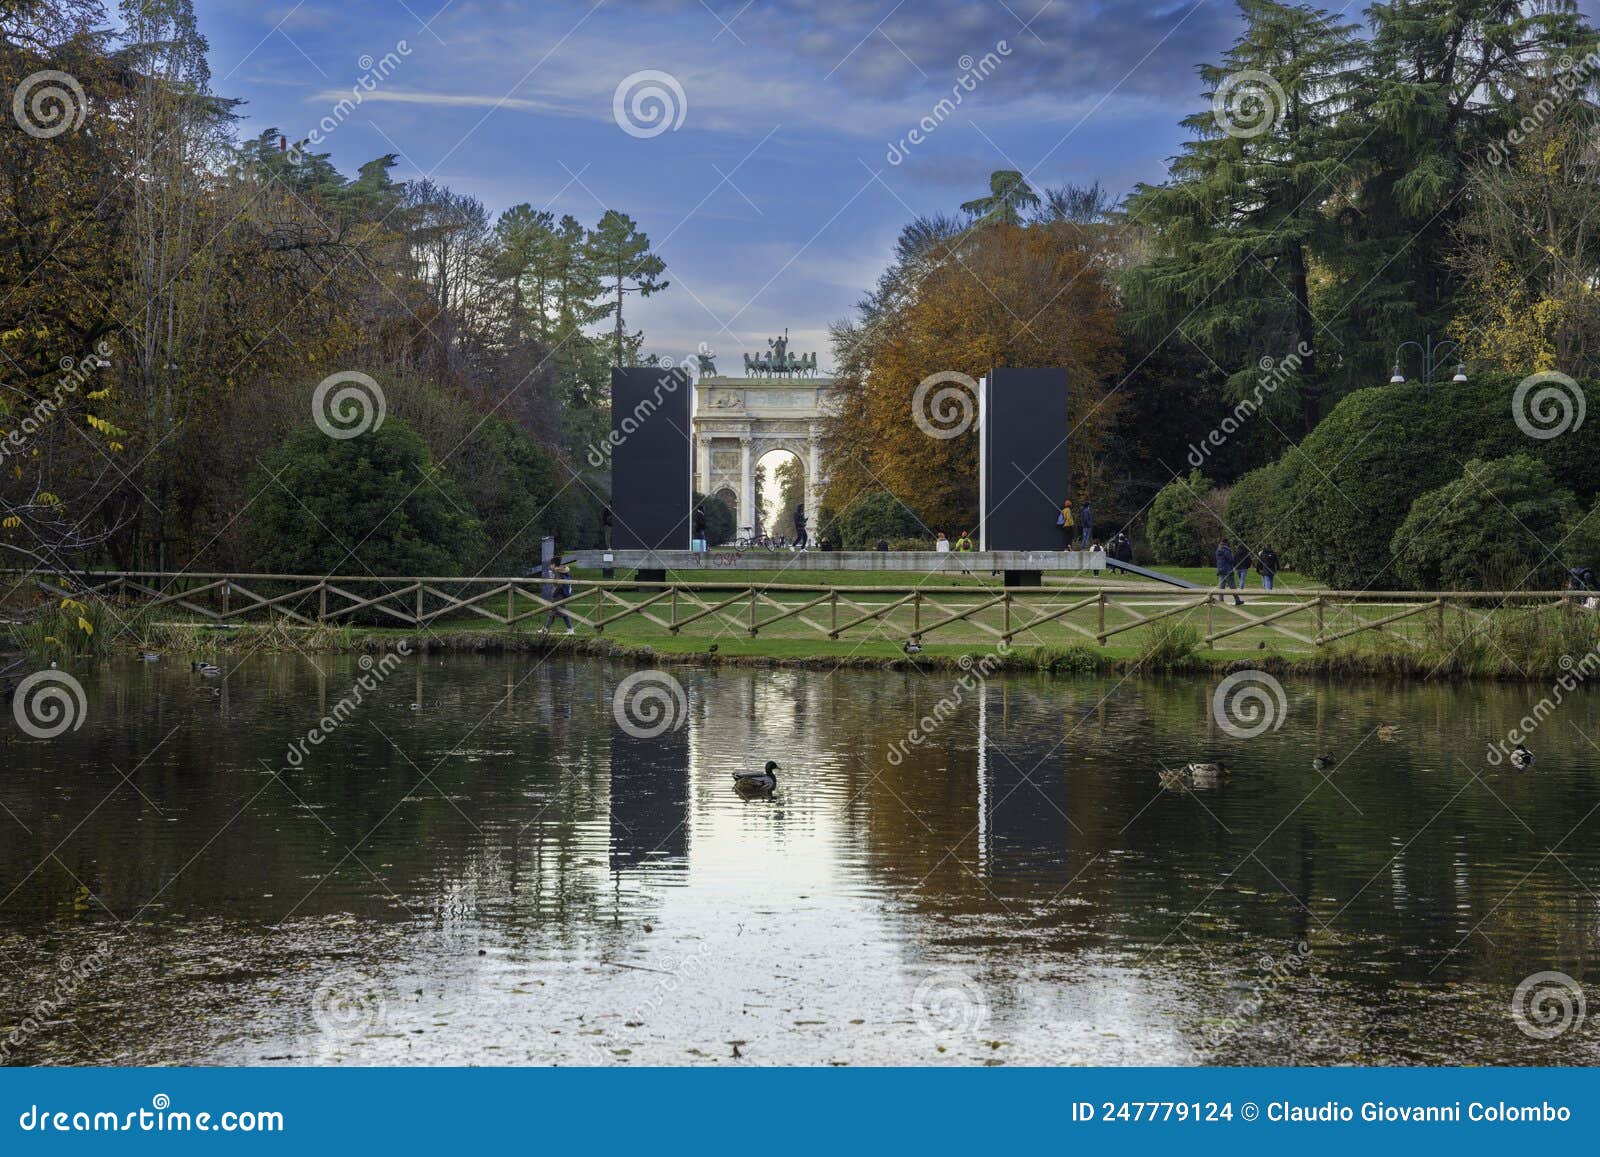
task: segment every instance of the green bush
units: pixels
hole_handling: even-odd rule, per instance
[[[1519,454],[1491,461],[1471,460],[1460,478],[1420,495],[1396,533],[1390,547],[1400,579],[1416,588],[1435,590],[1494,589],[1551,589],[1563,584],[1563,566],[1554,549],[1578,511],[1570,491],[1558,487],[1548,466],[1529,454]]]
[[[888,492],[879,490],[862,495],[837,517],[837,526],[842,539],[842,548],[848,550],[872,550],[880,539],[892,540],[930,535],[928,531],[908,507]]]
[[[1600,491],[1600,423],[1589,422],[1552,438],[1532,438],[1516,423],[1512,402],[1520,378],[1494,376],[1462,383],[1382,385],[1347,394],[1297,448],[1286,454],[1274,468],[1280,474],[1281,500],[1288,511],[1277,547],[1285,562],[1338,588],[1393,582],[1389,546],[1419,496],[1457,478],[1467,461],[1530,454],[1544,463],[1557,483],[1586,504]]]
[[[1279,553],[1281,566],[1288,568],[1292,562],[1285,548],[1283,522],[1288,509],[1284,491],[1281,471],[1276,464],[1254,470],[1240,478],[1227,492],[1226,521],[1230,539],[1236,539],[1235,551],[1241,546],[1253,554],[1270,545]]]
[[[1220,530],[1207,502],[1212,489],[1212,483],[1196,470],[1185,477],[1178,477],[1159,491],[1151,503],[1146,522],[1146,540],[1158,563],[1176,566],[1201,566],[1210,561]]]
[[[704,509],[706,517],[706,531],[708,546],[713,547],[734,541],[736,537],[736,515],[726,502],[719,498],[711,497],[695,492],[693,498],[697,507]]]
[[[1567,528],[1561,550],[1564,562],[1569,566],[1588,566],[1600,571],[1600,497],[1587,511],[1575,516]]]
[[[285,574],[332,574],[396,576],[450,576],[459,574],[480,555],[485,540],[478,517],[459,485],[435,465],[421,438],[402,420],[390,416],[382,425],[355,438],[335,439],[308,425],[289,438],[265,464],[274,480],[262,480],[263,490],[251,513],[254,554],[262,571]]]

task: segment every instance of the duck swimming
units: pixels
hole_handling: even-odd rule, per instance
[[[222,673],[220,666],[211,663],[203,662],[192,662],[191,669],[206,678],[214,678],[219,677]]]
[[[1401,730],[1399,726],[1385,722],[1382,722],[1377,726],[1376,733],[1379,739],[1386,742],[1392,741],[1399,735]]]
[[[776,772],[780,769],[775,762],[769,760],[762,772],[733,772],[734,789],[740,794],[747,796],[759,796],[770,795],[776,787]]]
[[[1189,790],[1217,788],[1229,776],[1224,764],[1191,762],[1176,769],[1161,768],[1158,774],[1162,786],[1170,790]]]
[[[912,639],[906,641],[903,647],[904,653],[908,655],[915,655],[921,653],[923,649],[919,641]]]
[[[1525,770],[1533,766],[1535,761],[1535,755],[1525,746],[1520,744],[1509,753],[1509,762],[1519,770]]]
[[[1312,768],[1320,773],[1328,771],[1333,765],[1335,761],[1334,756],[1330,753],[1326,753],[1317,756],[1312,760]]]

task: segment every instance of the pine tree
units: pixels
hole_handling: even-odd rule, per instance
[[[1002,223],[1016,226],[1022,224],[1022,209],[1036,209],[1040,204],[1040,198],[1027,183],[1023,174],[1015,170],[1000,170],[992,173],[990,179],[990,196],[963,203],[960,208],[973,218],[975,224],[984,225]]]
[[[1173,332],[1192,343],[1229,377],[1231,392],[1241,395],[1253,388],[1262,357],[1299,359],[1295,385],[1277,391],[1281,406],[1299,394],[1301,423],[1309,430],[1318,417],[1319,347],[1324,343],[1310,290],[1314,265],[1339,247],[1337,228],[1324,209],[1341,179],[1341,158],[1336,147],[1338,118],[1348,105],[1361,55],[1354,28],[1314,8],[1262,0],[1240,0],[1245,30],[1220,64],[1200,66],[1210,106],[1182,122],[1197,136],[1172,163],[1167,183],[1139,187],[1125,206],[1130,219],[1155,231],[1156,257],[1130,276],[1129,298],[1133,324],[1148,336],[1162,339]]]
[[[588,237],[585,246],[585,255],[602,282],[608,296],[614,295],[614,301],[608,302],[601,314],[614,317],[613,365],[625,365],[625,353],[637,354],[641,335],[626,336],[623,312],[624,296],[633,292],[645,297],[668,287],[669,283],[661,277],[666,268],[661,258],[652,252],[648,238],[628,215],[609,209]]]

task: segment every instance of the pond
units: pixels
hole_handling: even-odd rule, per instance
[[[1214,700],[1221,677],[1088,679],[680,666],[653,673],[596,659],[430,653],[398,660],[298,654],[246,657],[211,679],[174,660],[81,667],[82,725],[46,740],[0,723],[0,1058],[10,1064],[1063,1064],[1600,1063],[1600,1032],[1581,1003],[1600,976],[1600,710],[1587,690],[1565,693],[1529,739],[1537,763],[1523,771],[1484,756],[1550,689],[1536,685],[1401,685],[1258,679],[1255,704]],[[730,776],[780,764],[771,798],[737,794]],[[1195,761],[1225,765],[1221,774],[1160,775]]]

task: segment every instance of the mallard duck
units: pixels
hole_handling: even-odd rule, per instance
[[[735,772],[732,776],[735,788],[740,794],[759,795],[769,794],[776,788],[776,772],[780,769],[774,761],[769,760],[762,772]]]
[[[1174,790],[1189,789],[1207,789],[1216,787],[1228,777],[1227,767],[1220,763],[1204,763],[1192,762],[1175,769],[1161,768],[1157,774],[1163,787]]]
[[[912,639],[908,639],[903,645],[903,650],[906,655],[915,655],[921,653],[923,649],[919,641]]]
[[[1313,759],[1312,764],[1313,769],[1320,773],[1326,772],[1333,766],[1335,761],[1334,756],[1330,753],[1326,753],[1317,756]]]
[[[221,667],[215,664],[204,662],[196,662],[192,664],[192,670],[198,673],[203,677],[208,678],[213,678],[220,677],[222,673]]]
[[[1535,755],[1525,746],[1520,744],[1509,753],[1509,761],[1516,769],[1525,770],[1533,766],[1535,761]]]
[[[160,656],[158,652],[140,650],[138,654],[138,661],[150,663],[151,662],[159,662]]]
[[[717,655],[720,646],[716,643],[711,643],[707,649],[707,655]]]
[[[1384,722],[1377,726],[1376,733],[1379,739],[1386,742],[1394,740],[1400,733],[1402,729],[1397,725]]]

